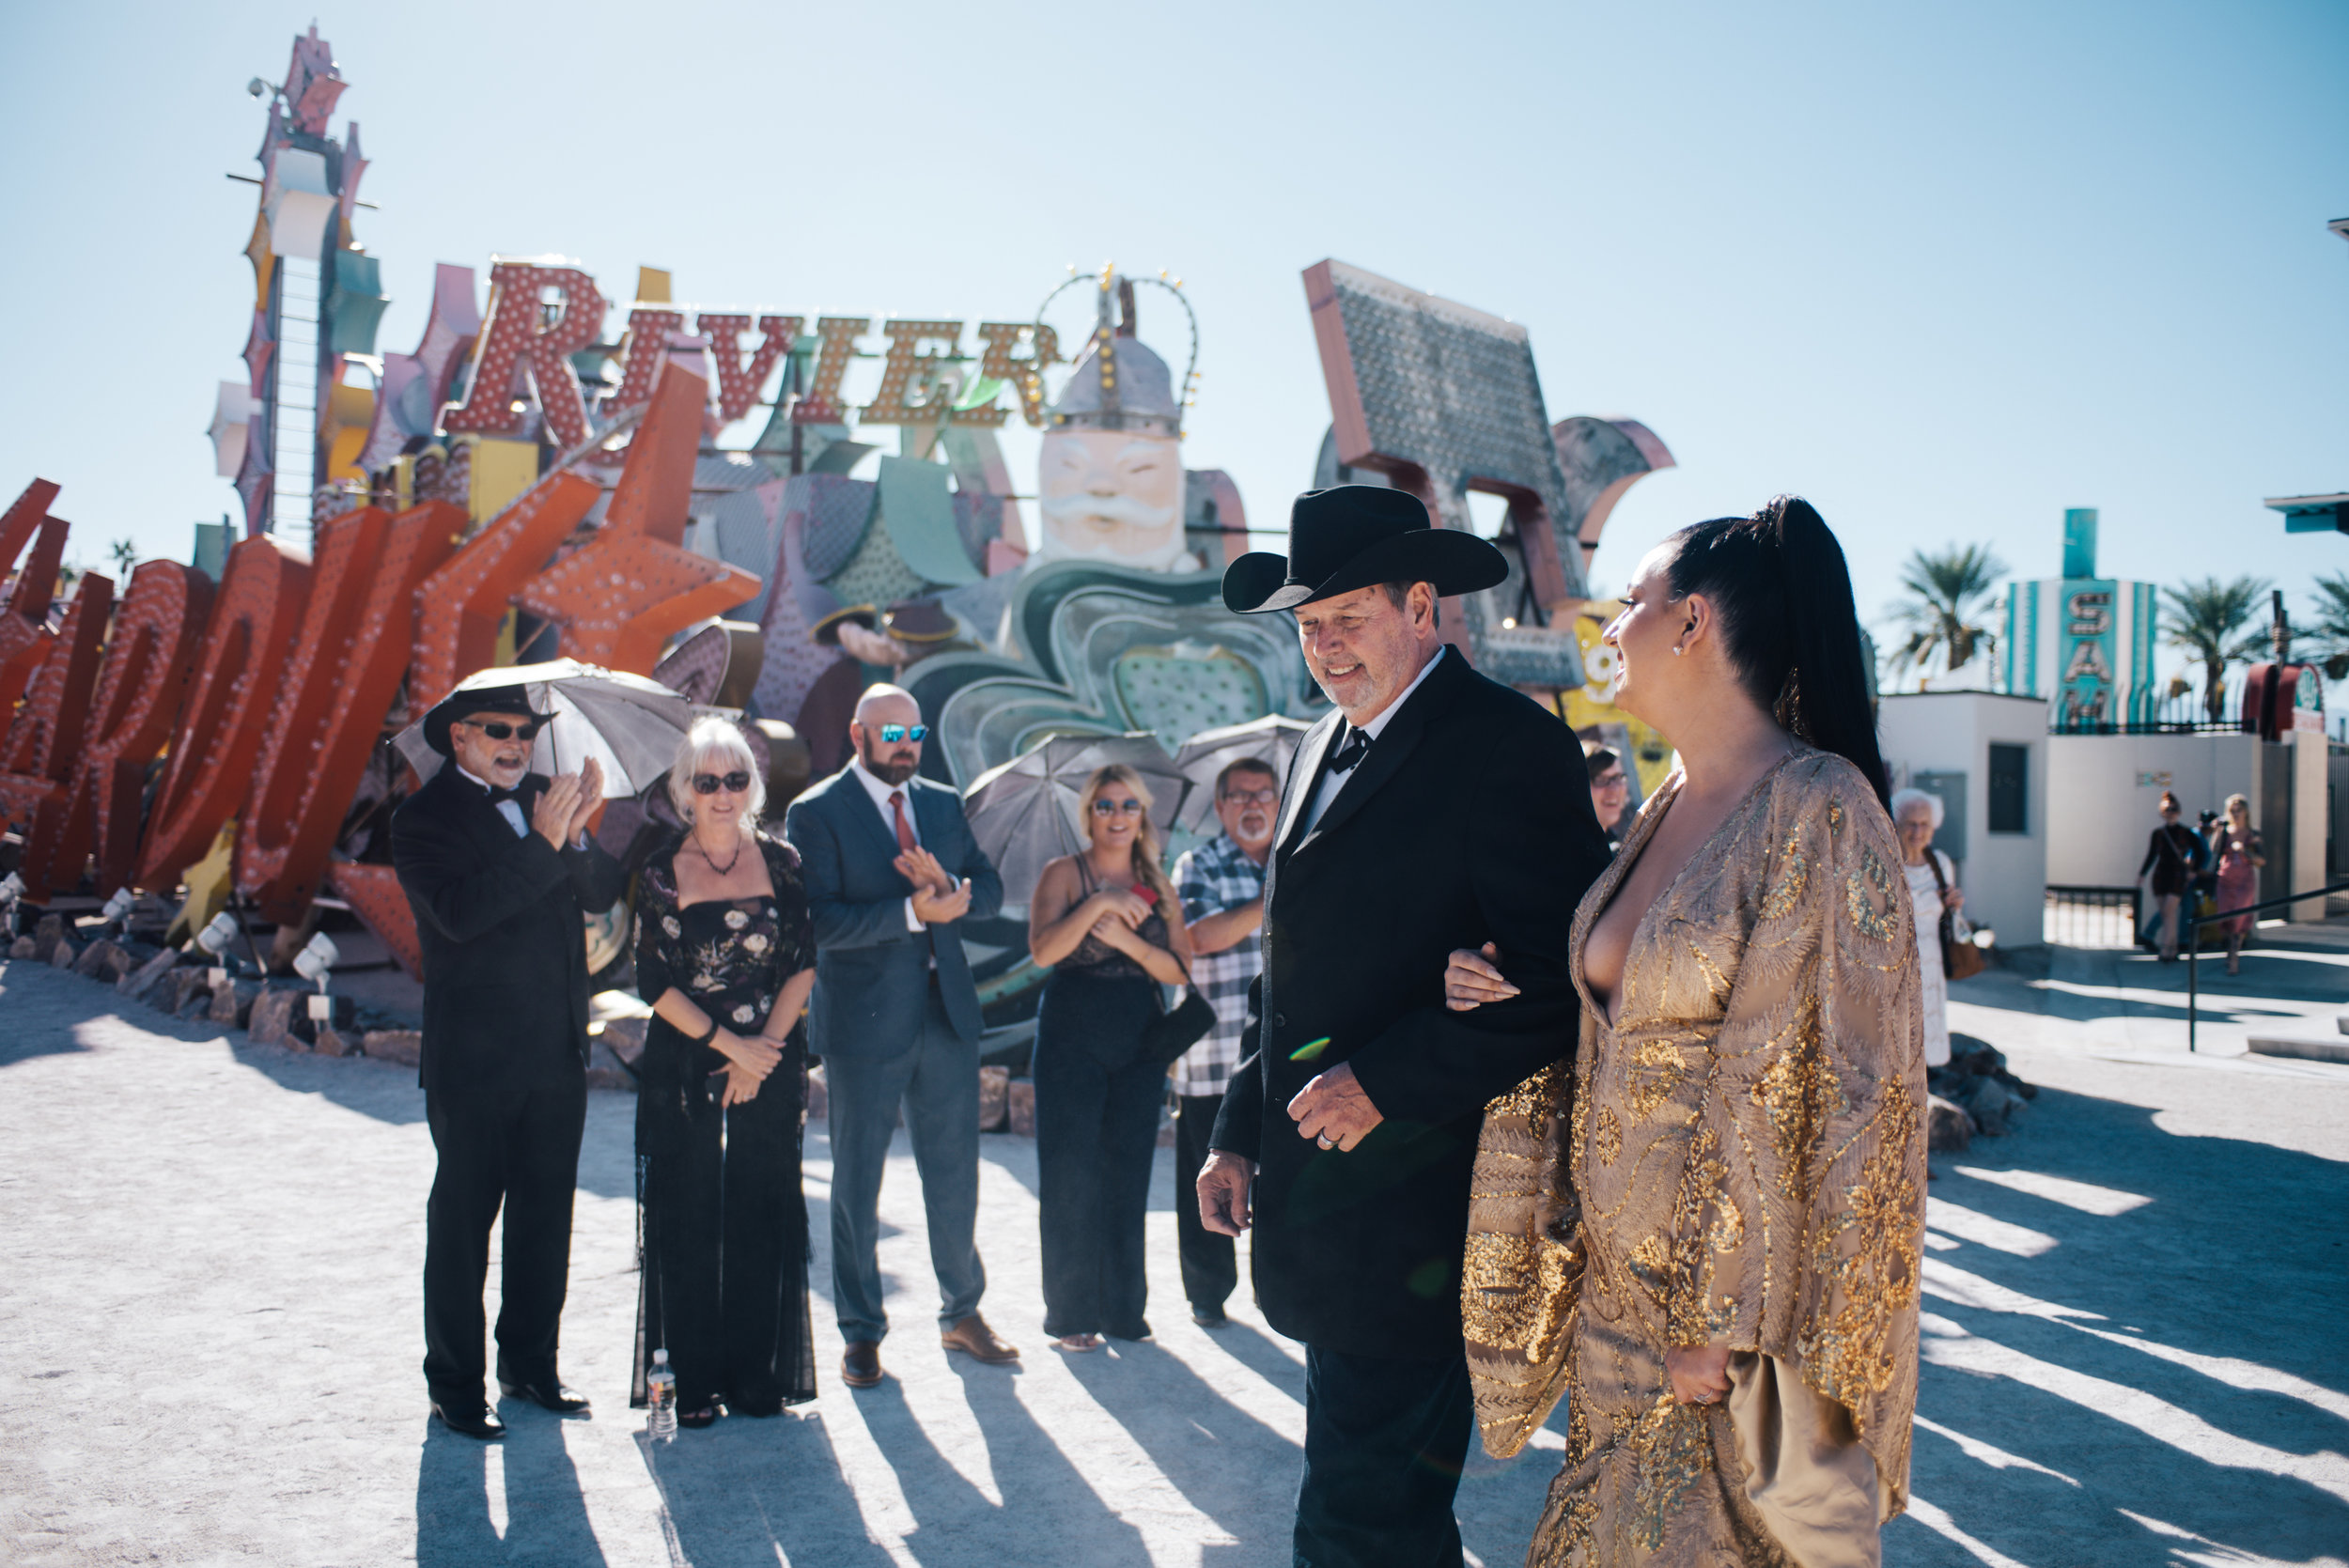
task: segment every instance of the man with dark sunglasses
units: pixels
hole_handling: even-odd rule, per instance
[[[863,693],[849,729],[854,757],[841,771],[803,791],[787,809],[785,836],[800,855],[819,951],[809,1024],[810,1046],[825,1062],[833,1173],[831,1199],[834,1306],[845,1347],[842,1380],[858,1389],[880,1383],[879,1343],[888,1329],[877,1256],[879,1191],[900,1105],[921,1174],[943,1346],[988,1363],[1015,1361],[1019,1352],[993,1334],[977,1311],[987,1281],[975,1243],[978,1176],[978,999],[962,945],[961,922],[993,918],[1003,903],[1002,879],[973,839],[954,788],[917,776],[926,732],[916,700],[901,688],[880,684]]]
[[[603,792],[598,763],[552,779],[529,772],[535,737],[548,717],[532,711],[526,687],[456,691],[427,715],[425,738],[447,761],[393,815],[393,857],[416,921],[424,965],[424,1026],[420,1078],[439,1164],[428,1202],[424,1287],[428,1391],[434,1414],[455,1432],[489,1440],[506,1430],[485,1397],[484,1289],[491,1222],[505,1210],[497,1377],[503,1393],[564,1415],[588,1404],[562,1383],[557,1363],[560,1315],[567,1291],[573,1197],[585,1109],[588,986],[583,912],[607,910],[622,890],[622,868],[584,834]]]

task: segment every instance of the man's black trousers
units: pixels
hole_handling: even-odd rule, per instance
[[[1295,1568],[1458,1568],[1464,1558],[1453,1504],[1473,1423],[1470,1387],[1464,1354],[1427,1361],[1348,1355],[1308,1344],[1306,1373],[1306,1472],[1299,1496],[1294,1540]]]
[[[1238,1283],[1234,1238],[1208,1231],[1201,1219],[1195,1181],[1209,1154],[1210,1136],[1222,1095],[1178,1095],[1175,1122],[1176,1142],[1174,1202],[1176,1218],[1181,1275],[1187,1298],[1192,1307],[1212,1312],[1221,1311]]]
[[[552,1086],[508,1091],[428,1091],[427,1118],[439,1157],[428,1203],[424,1290],[427,1351],[424,1369],[432,1398],[452,1409],[478,1409],[486,1395],[484,1289],[490,1232],[504,1205],[502,1309],[496,1327],[500,1376],[513,1382],[550,1383],[556,1377],[560,1314],[566,1297],[574,1194],[585,1107],[583,1073]]]

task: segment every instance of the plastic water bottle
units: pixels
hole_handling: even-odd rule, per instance
[[[653,1363],[646,1375],[649,1436],[660,1440],[673,1440],[677,1429],[676,1375],[669,1365],[668,1353],[664,1348],[653,1351]]]

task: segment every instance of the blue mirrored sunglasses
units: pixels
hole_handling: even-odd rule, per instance
[[[879,726],[879,737],[883,744],[894,744],[909,740],[917,743],[924,741],[927,733],[927,727],[924,725],[908,726],[896,723],[886,723]]]

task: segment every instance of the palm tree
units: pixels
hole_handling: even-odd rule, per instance
[[[126,578],[137,562],[137,550],[133,541],[128,536],[117,539],[110,547],[110,553],[120,574]]]
[[[2320,573],[2316,578],[2317,600],[2314,619],[2307,633],[2318,655],[2326,663],[2326,674],[2329,678],[2340,679],[2349,675],[2349,574],[2327,576]]]
[[[1987,655],[1996,645],[1996,634],[1974,622],[1994,584],[2009,569],[1986,545],[1952,545],[1937,552],[1916,550],[1902,569],[1900,581],[1912,596],[1895,604],[1891,614],[1906,636],[1892,651],[1890,662],[1896,675],[1913,666],[1924,666],[1937,653],[1944,655],[1946,671],[1952,673],[1970,661],[1978,647]]]
[[[2223,718],[2225,668],[2229,662],[2250,658],[2270,644],[2270,633],[2264,627],[2245,630],[2271,589],[2267,580],[2247,576],[2223,583],[2215,577],[2190,581],[2179,587],[2161,590],[2168,602],[2162,611],[2161,630],[2172,644],[2201,660],[2204,673],[2204,705],[2207,717],[2215,723]]]

